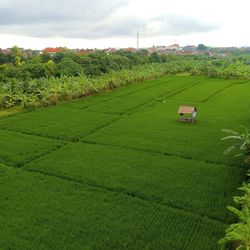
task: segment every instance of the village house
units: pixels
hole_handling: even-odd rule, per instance
[[[197,49],[196,46],[192,45],[186,45],[188,46],[184,46],[182,50],[182,52],[189,54],[193,54],[197,53]]]
[[[63,52],[63,48],[54,48],[48,47],[42,50],[42,54],[47,53],[53,55],[59,52]]]
[[[156,50],[155,46],[154,45],[153,47],[147,48],[148,53],[151,54],[157,51]]]
[[[137,50],[137,49],[130,47],[128,48],[124,48],[121,50],[128,52],[136,52]]]
[[[154,53],[155,52],[159,54],[176,54],[179,50],[180,52],[180,46],[177,44],[172,44],[174,45],[164,46],[154,46],[150,48],[148,48],[148,52],[150,53]]]
[[[115,52],[118,50],[115,48],[107,48],[103,50],[108,54],[110,54]]]
[[[179,51],[180,49],[180,45],[178,44],[175,44],[167,46],[167,50],[174,51]]]
[[[11,52],[11,48],[6,48],[8,49],[1,49],[1,52],[5,54],[9,54]]]

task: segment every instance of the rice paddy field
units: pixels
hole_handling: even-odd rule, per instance
[[[222,154],[229,144],[220,140],[224,135],[221,130],[225,128],[239,130],[239,124],[249,125],[250,82],[237,80],[225,80],[186,76],[172,76],[133,85],[51,107],[0,117],[0,249],[6,250],[23,249],[141,249],[199,250],[219,249],[218,241],[223,235],[227,225],[235,219],[225,206],[233,204],[233,196],[238,194],[237,187],[240,186],[246,175],[242,159]],[[197,120],[195,124],[179,122],[177,112],[180,105],[197,106]]]

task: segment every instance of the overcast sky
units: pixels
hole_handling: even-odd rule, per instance
[[[250,46],[249,21],[250,0],[170,0],[155,0],[151,1],[143,0],[0,0],[0,48],[6,48],[16,45],[20,47],[36,49],[42,49],[49,46],[54,47],[58,46],[72,48],[136,47],[136,29],[138,24],[140,36],[140,47],[149,47],[153,45],[169,45],[175,43],[182,45],[203,43],[212,46]]]

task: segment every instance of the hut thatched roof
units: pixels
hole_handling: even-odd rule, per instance
[[[178,112],[179,114],[183,113],[181,114],[190,114],[195,111],[196,111],[196,107],[184,106],[180,106]]]

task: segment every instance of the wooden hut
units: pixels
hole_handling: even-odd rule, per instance
[[[197,110],[197,108],[193,106],[180,106],[178,111],[178,115],[179,113],[180,115],[179,121],[184,122],[190,122],[194,123],[195,121]]]

